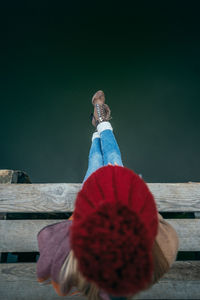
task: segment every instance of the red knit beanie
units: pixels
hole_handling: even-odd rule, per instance
[[[152,252],[152,248],[157,232],[158,222],[156,205],[154,199],[145,182],[136,174],[128,168],[117,166],[106,166],[97,170],[87,179],[77,197],[75,205],[74,216],[73,222],[71,228],[71,245],[78,262],[79,270],[87,280],[93,282],[100,288],[113,295],[133,295],[147,287],[151,282],[153,270]]]

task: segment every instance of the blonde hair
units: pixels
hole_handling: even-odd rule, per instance
[[[61,292],[64,294],[68,294],[73,287],[77,287],[77,289],[80,293],[88,298],[88,300],[101,300],[99,293],[99,288],[93,283],[86,280],[78,270],[78,264],[77,260],[74,255],[73,251],[71,250],[68,255],[62,267],[60,272],[60,276],[59,280]],[[162,251],[156,240],[155,239],[152,252],[153,256],[154,271],[152,283],[145,289],[149,288],[154,284],[169,270],[169,264]],[[128,296],[127,299],[132,299],[132,297]]]
[[[78,291],[83,295],[87,297],[90,300],[102,300],[99,296],[99,288],[93,283],[87,281],[81,274],[78,269],[78,264],[77,260],[74,255],[73,251],[71,250],[68,255],[61,269],[60,274],[59,280],[61,292],[65,294],[69,293],[70,291],[73,287],[77,287]]]

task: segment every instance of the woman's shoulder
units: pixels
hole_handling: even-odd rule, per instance
[[[70,250],[70,234],[69,234],[72,221],[68,220],[63,221],[48,225],[41,229],[37,236],[38,242],[38,247],[40,254],[39,258],[37,262],[37,276],[40,282],[49,277],[56,282],[58,281],[59,272],[62,265],[64,261]]]
[[[171,266],[174,261],[175,261],[178,250],[179,244],[178,234],[177,233],[173,226],[168,222],[159,214],[158,215],[159,223],[157,237],[156,235],[156,240],[164,254],[170,266]]]
[[[59,222],[48,225],[42,228],[38,233],[37,238],[38,242],[39,250],[48,245],[53,244],[59,244],[61,240],[62,240],[68,236],[69,236],[69,230],[72,223],[72,221],[70,220],[65,220],[60,222]]]

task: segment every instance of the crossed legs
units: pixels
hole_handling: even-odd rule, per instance
[[[101,123],[97,126],[97,132],[94,133],[92,137],[92,142],[89,154],[88,167],[86,174],[84,178],[83,182],[95,171],[99,168],[103,166],[105,166],[109,164],[123,166],[120,150],[114,135],[112,127],[110,123],[111,122],[106,121]]]

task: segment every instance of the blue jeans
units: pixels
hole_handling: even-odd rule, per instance
[[[100,133],[100,138],[95,138],[92,142],[91,149],[90,147],[89,157],[88,168],[85,176],[83,182],[95,171],[99,168],[103,166],[105,166],[109,164],[123,166],[120,150],[112,130],[106,129]]]

